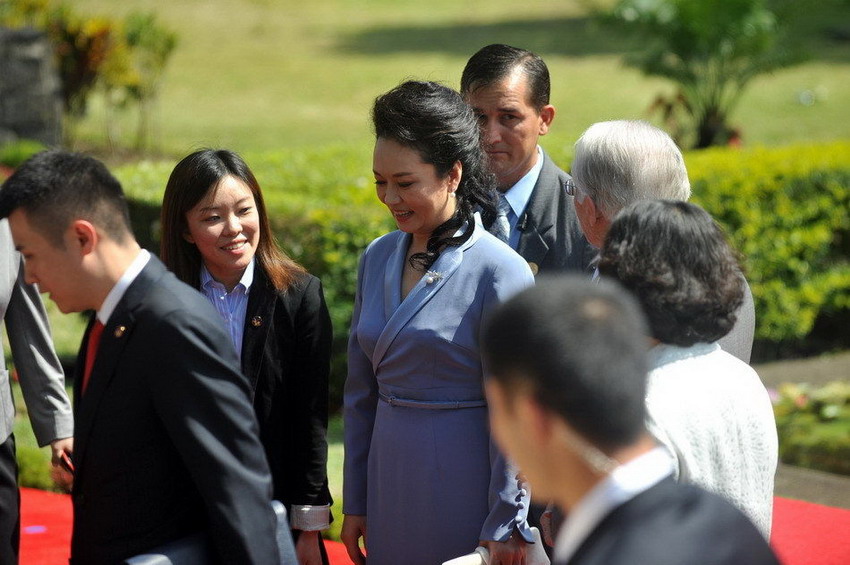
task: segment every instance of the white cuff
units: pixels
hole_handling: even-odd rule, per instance
[[[329,521],[330,517],[330,505],[292,505],[290,511],[290,528],[305,531],[319,531],[328,529],[330,525]]]

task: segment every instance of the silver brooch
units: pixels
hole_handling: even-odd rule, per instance
[[[425,275],[425,280],[424,278],[426,284],[431,284],[441,279],[443,275],[439,271],[428,270]]]

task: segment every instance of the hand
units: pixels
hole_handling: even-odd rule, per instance
[[[366,562],[365,557],[359,546],[359,541],[362,536],[364,546],[368,551],[367,540],[367,519],[365,515],[344,515],[342,528],[340,537],[345,546],[350,559],[356,565],[365,565]]]
[[[73,475],[60,466],[54,466],[51,470],[50,474],[53,481],[62,492],[66,493],[70,493],[73,487],[74,477]]]
[[[73,454],[73,438],[61,438],[51,442],[51,448],[52,456],[51,460],[53,467],[51,471],[51,478],[60,490],[67,493],[71,491],[73,487],[74,477],[72,473],[65,469],[61,462],[61,458],[63,454],[70,456]]]
[[[527,542],[515,531],[505,542],[501,542],[489,540],[481,542],[488,548],[490,555],[489,565],[525,565],[526,549]]]
[[[52,459],[51,460],[53,466],[59,466],[61,463],[61,454],[64,452],[70,455],[73,453],[73,437],[67,438],[55,439],[51,444]]]
[[[321,553],[319,547],[319,531],[301,531],[297,540],[295,549],[298,562],[301,565],[322,565]]]

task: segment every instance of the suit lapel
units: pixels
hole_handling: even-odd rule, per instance
[[[407,248],[408,236],[400,238],[399,246],[388,262],[385,277],[385,314],[388,318],[387,323],[377,341],[371,358],[374,372],[376,372],[387,351],[397,335],[412,318],[440,291],[462,263],[464,252],[480,238],[483,228],[476,226],[470,239],[459,247],[448,247],[441,252],[439,257],[429,271],[432,275],[424,275],[417,283],[404,300],[400,301],[400,286],[402,266]],[[399,305],[393,311],[388,308],[394,303]],[[397,298],[391,299],[386,298],[391,294]]]
[[[82,345],[76,372],[75,387],[77,402],[77,420],[75,424],[75,458],[78,474],[83,465],[88,438],[95,420],[99,405],[116,372],[116,368],[125,347],[131,338],[135,322],[134,312],[143,301],[149,289],[165,271],[164,266],[153,255],[147,264],[127,289],[109,319],[103,331],[89,381],[85,393],[81,395],[81,387],[84,353],[88,336]]]
[[[551,160],[545,152],[542,152],[543,164],[525,213],[525,229],[521,232],[516,251],[529,262],[540,263],[549,251],[549,247],[541,235],[553,229],[552,218],[547,218],[546,211],[551,205],[552,195],[551,186],[561,186],[556,170]]]
[[[252,403],[259,379],[265,345],[269,335],[274,320],[277,294],[260,267],[256,265],[247,305],[243,338],[241,364],[243,372],[250,382],[251,386],[251,399]]]
[[[384,315],[385,319],[389,320],[397,310],[401,302],[401,281],[404,263],[406,257],[407,249],[411,240],[411,235],[399,231],[399,236],[397,239],[396,246],[392,254],[388,259],[384,274],[384,289],[383,293],[384,299]]]

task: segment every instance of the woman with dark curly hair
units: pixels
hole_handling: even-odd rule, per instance
[[[433,565],[473,550],[479,543],[489,548],[493,565],[521,564],[530,534],[525,520],[529,495],[490,439],[478,337],[482,318],[501,301],[534,282],[529,266],[519,255],[484,229],[478,212],[491,219],[495,214],[495,183],[487,171],[475,114],[455,91],[435,83],[410,81],[377,98],[372,114],[376,135],[373,168],[378,198],[389,209],[399,229],[372,241],[361,258],[348,353],[349,370],[344,393],[345,447],[343,540],[354,563],[365,563],[357,541],[365,539],[369,565]]]
[[[769,539],[772,511],[774,478],[778,454],[777,434],[770,399],[756,372],[750,366],[722,350],[716,341],[730,331],[736,320],[735,313],[743,298],[743,284],[735,254],[728,244],[720,227],[699,206],[681,201],[651,200],[636,202],[618,213],[601,248],[600,273],[617,279],[637,296],[647,315],[654,344],[651,350],[647,398],[648,428],[675,458],[678,480],[699,484],[726,497],[744,511]]]

